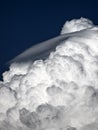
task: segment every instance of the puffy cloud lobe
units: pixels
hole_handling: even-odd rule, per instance
[[[82,18],[78,20],[73,20],[65,24],[63,29],[63,33],[67,33],[75,31],[78,31],[78,36],[74,35],[70,37],[59,45],[54,52],[51,52],[50,56],[45,60],[38,60],[34,62],[22,63],[14,63],[10,66],[10,70],[5,72],[3,75],[3,80],[0,84],[0,129],[3,130],[97,130],[98,128],[98,29],[91,21],[87,19]],[[66,32],[66,28],[69,30]]]
[[[69,22],[68,20],[64,25],[62,29],[61,34],[69,33],[82,30],[85,29],[90,28],[94,26],[91,20],[81,17],[81,18],[77,20],[78,19],[74,19]]]
[[[55,127],[57,129],[62,126],[56,125],[63,122],[61,122],[62,120],[62,114],[60,108],[58,109],[48,104],[44,104],[39,106],[38,105],[36,112],[30,112],[25,109],[20,110],[20,120],[26,125],[30,128],[34,129],[34,130],[42,128],[40,129],[46,129],[46,128],[48,129],[52,127],[54,128]]]
[[[9,88],[3,86],[3,87],[0,88],[0,112],[4,112],[15,105],[16,103],[16,99],[15,92]]]

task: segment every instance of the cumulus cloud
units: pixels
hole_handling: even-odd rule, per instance
[[[91,20],[81,17],[80,19],[74,19],[70,21],[65,22],[65,23],[62,29],[61,34],[63,34],[73,32],[78,31],[89,28],[94,27],[94,26]]]
[[[62,29],[61,34],[73,32],[73,35],[71,35],[65,40],[55,47],[55,51],[51,52],[49,56],[44,60],[38,60],[30,62],[12,63],[10,66],[9,71],[3,72],[3,81],[0,82],[0,129],[3,130],[97,130],[98,128],[98,29],[89,19],[81,18],[77,20],[67,21]]]

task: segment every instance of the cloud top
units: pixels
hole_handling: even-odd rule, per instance
[[[70,21],[65,22],[65,23],[62,29],[61,34],[64,34],[78,31],[85,29],[94,27],[93,22],[90,20],[82,17],[79,19],[74,19]]]

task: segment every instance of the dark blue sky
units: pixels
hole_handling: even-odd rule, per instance
[[[66,20],[70,20],[74,18],[80,18],[81,16],[84,17],[91,19],[95,24],[98,24],[98,2],[94,0],[51,0],[38,0],[19,0],[21,1],[16,0],[10,1],[12,0],[6,0],[8,1],[3,0],[0,4],[0,18],[1,16],[0,23],[0,69],[0,73],[2,73],[3,72],[5,68],[4,64],[6,63],[24,50],[31,46],[32,45],[37,43],[59,35],[62,26]]]

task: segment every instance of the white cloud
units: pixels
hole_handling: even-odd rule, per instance
[[[78,31],[89,28],[94,27],[94,26],[91,20],[81,17],[80,19],[74,19],[70,21],[65,22],[65,23],[62,29],[61,34],[69,33],[73,32]]]
[[[66,23],[61,33],[67,33],[75,31],[80,31],[75,34],[75,33],[67,39],[59,44],[54,52],[51,52],[50,56],[45,60],[38,60],[34,62],[20,63],[14,63],[10,66],[10,70],[3,74],[3,80],[0,84],[0,128],[3,130],[97,130],[98,128],[98,29],[91,21],[87,19],[82,18],[78,20],[73,20]],[[68,30],[66,32],[66,27]]]

